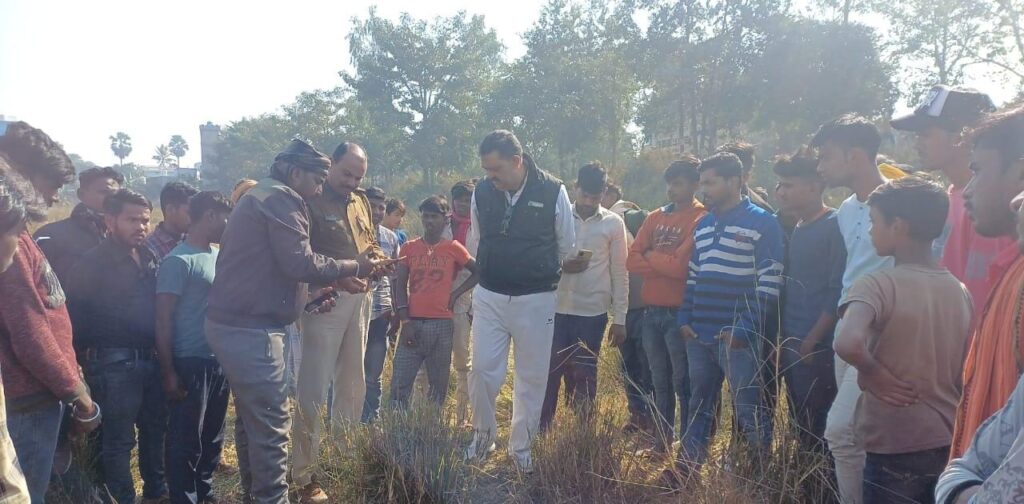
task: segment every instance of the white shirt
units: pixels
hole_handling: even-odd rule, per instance
[[[572,274],[563,272],[557,290],[557,313],[589,317],[607,314],[611,308],[614,324],[624,325],[628,308],[629,283],[626,262],[628,252],[626,228],[622,219],[613,212],[599,207],[597,213],[585,220],[573,211],[577,250],[588,250],[593,252],[588,268],[580,273]]]
[[[846,266],[843,277],[843,291],[840,306],[845,301],[847,293],[855,281],[865,275],[884,268],[893,267],[895,263],[893,257],[882,257],[878,256],[871,239],[870,234],[871,225],[869,204],[858,200],[857,195],[853,194],[840,205],[837,214],[837,219],[847,252]]]
[[[563,183],[556,198],[555,217],[555,229],[559,258],[564,259],[574,250],[576,241],[574,228],[572,204],[569,199],[566,189]],[[472,199],[471,218],[471,224],[467,239],[467,248],[471,256],[476,257],[480,240],[479,231],[479,222],[477,202],[474,194]],[[526,186],[526,180],[515,194],[510,195],[507,191],[503,191],[509,204],[514,205],[518,200]]]

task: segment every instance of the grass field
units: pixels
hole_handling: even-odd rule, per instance
[[[788,420],[784,400],[774,413],[776,433],[769,460],[756,464],[746,452],[730,443],[731,408],[725,400],[708,461],[699,471],[699,477],[681,493],[674,493],[661,482],[661,472],[672,464],[647,457],[638,452],[650,446],[650,439],[641,434],[624,435],[621,430],[628,417],[618,351],[606,348],[599,358],[598,398],[590,415],[584,417],[561,405],[554,427],[536,439],[534,451],[535,470],[530,476],[517,471],[506,452],[512,401],[511,378],[500,391],[497,407],[499,430],[497,451],[483,463],[465,464],[462,455],[472,433],[455,423],[450,393],[447,411],[439,411],[417,402],[409,413],[382,412],[382,418],[372,426],[354,425],[336,429],[322,443],[320,480],[334,503],[380,502],[397,503],[679,503],[751,503],[830,502],[832,490],[823,481],[822,460],[813,454],[801,453],[796,448],[794,428]],[[214,482],[218,496],[224,504],[242,503],[238,473],[218,473]],[[237,468],[233,431],[234,411],[230,411],[224,462]],[[383,376],[386,402],[390,375],[390,356]],[[69,208],[57,208],[50,216],[55,220],[67,215]],[[75,504],[54,494],[50,502]],[[142,489],[136,470],[137,489]]]

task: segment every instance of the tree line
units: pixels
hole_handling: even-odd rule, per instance
[[[348,38],[351,70],[339,72],[340,83],[332,89],[307,91],[277,111],[239,119],[223,128],[223,142],[213,158],[220,170],[212,182],[227,189],[240,177],[262,177],[274,155],[292,136],[302,136],[328,153],[341,138],[363,144],[369,153],[371,182],[410,199],[445,190],[452,180],[480,175],[475,147],[485,133],[499,127],[514,129],[542,168],[568,179],[582,162],[600,159],[635,198],[650,205],[661,201],[659,174],[672,155],[659,145],[706,155],[725,140],[742,137],[757,144],[762,158],[798,147],[821,122],[847,111],[881,119],[889,117],[898,101],[915,102],[932,83],[961,84],[969,73],[991,75],[996,86],[1019,89],[1024,77],[1024,34],[1021,18],[1024,0],[814,0],[806,3],[783,0],[550,0],[522,36],[526,53],[513,60],[483,17],[460,14],[426,20],[404,15],[395,20],[380,16],[375,9],[352,20]]]

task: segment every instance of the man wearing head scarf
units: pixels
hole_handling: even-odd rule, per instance
[[[332,259],[312,252],[309,239],[310,219],[306,201],[321,193],[332,160],[303,141],[295,139],[277,156],[267,176],[240,199],[229,219],[223,238],[217,266],[218,272],[210,292],[206,328],[208,342],[223,368],[235,396],[236,416],[236,441],[242,485],[248,502],[259,504],[284,504],[288,502],[287,465],[287,448],[290,419],[288,411],[283,350],[285,327],[295,321],[306,302],[306,283],[331,286],[344,278],[369,276],[377,266],[365,253],[352,260]],[[332,286],[315,293],[315,297],[332,292]]]

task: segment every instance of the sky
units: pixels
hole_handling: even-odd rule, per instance
[[[68,150],[102,166],[118,162],[109,148],[109,137],[120,130],[132,136],[134,149],[127,161],[151,166],[154,149],[178,133],[192,146],[181,165],[193,166],[200,158],[198,126],[209,121],[220,124],[278,109],[304,91],[333,87],[342,83],[337,71],[350,68],[346,38],[353,16],[365,17],[374,3],[381,15],[394,19],[404,11],[419,19],[451,15],[461,10],[484,15],[488,26],[493,27],[507,48],[506,57],[515,58],[525,51],[520,36],[534,23],[545,0],[517,0],[511,3],[480,0],[305,0],[258,2],[234,0],[179,0],[172,2],[128,0],[0,0],[0,115],[23,120],[43,129]],[[998,103],[1013,93],[999,93],[1001,87],[980,75],[967,82],[992,93]]]
[[[180,133],[192,147],[180,164],[192,167],[199,159],[199,125],[210,121],[220,124],[278,109],[304,91],[341,85],[338,70],[350,68],[346,38],[353,16],[366,17],[370,6],[375,3],[380,14],[393,19],[405,11],[420,19],[451,15],[463,10],[470,14],[482,14],[507,47],[510,58],[525,52],[520,37],[538,17],[543,0],[496,2],[477,0],[355,0],[264,2],[229,0],[179,0],[172,2],[125,0],[0,0],[0,115],[11,116],[43,129],[70,152],[103,166],[118,162],[109,147],[109,137],[120,130],[132,136],[134,150],[127,161],[151,166],[154,149]]]

